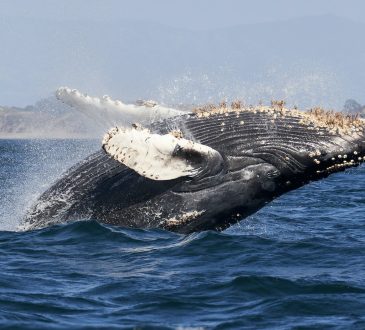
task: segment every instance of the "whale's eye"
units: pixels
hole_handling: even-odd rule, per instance
[[[279,170],[275,169],[271,170],[269,170],[266,174],[267,177],[271,179],[275,178],[279,176],[280,176],[280,174]]]

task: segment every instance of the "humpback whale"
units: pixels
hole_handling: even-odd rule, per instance
[[[229,105],[224,102],[217,106],[209,105],[187,112],[161,107],[163,115],[147,123],[124,123],[109,130],[103,139],[101,149],[67,171],[63,177],[41,195],[24,217],[24,228],[33,229],[80,219],[94,219],[107,224],[137,228],[160,228],[181,233],[188,233],[205,230],[222,230],[252,214],[279,196],[313,181],[323,179],[331,174],[357,166],[365,160],[365,123],[361,118],[315,108],[306,112],[295,109],[286,109],[284,102],[274,102],[269,106],[245,106],[238,100]],[[57,96],[66,103],[81,107],[83,112],[90,110],[93,115],[103,118],[103,111],[124,112],[124,104],[106,99],[93,101],[80,93],[66,89],[57,91]],[[128,115],[144,113],[158,108],[153,102],[151,106],[141,105],[128,107]]]

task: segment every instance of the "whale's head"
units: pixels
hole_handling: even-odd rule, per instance
[[[132,207],[123,210],[132,212],[135,219],[148,219],[152,225],[184,233],[209,229],[223,229],[256,211],[276,197],[286,192],[297,188],[307,183],[360,164],[365,158],[364,122],[360,118],[317,109],[307,112],[286,109],[279,102],[269,107],[256,107],[244,108],[238,103],[234,103],[229,109],[225,106],[197,109],[195,113],[164,121],[149,130],[137,126],[129,129],[114,129],[107,134],[103,142],[103,148],[112,157],[132,170],[138,175],[141,185],[135,184],[135,190],[147,185],[157,193],[143,203],[138,204],[139,209]],[[146,212],[154,217],[153,221],[147,216]]]

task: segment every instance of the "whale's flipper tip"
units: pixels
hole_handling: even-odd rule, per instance
[[[75,89],[72,89],[68,87],[60,87],[55,92],[55,97],[62,102],[82,112],[95,120],[98,124],[103,125],[105,129],[118,125],[125,126],[129,125],[135,121],[139,121],[148,124],[154,121],[183,114],[184,112],[173,108],[165,107],[152,100],[144,101],[140,101],[135,104],[128,104],[124,103],[120,100],[116,100],[107,95],[100,98],[96,97],[92,97]]]

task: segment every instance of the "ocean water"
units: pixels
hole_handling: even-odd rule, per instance
[[[18,232],[16,228],[26,208],[68,167],[99,147],[99,141],[71,141],[2,140],[0,147],[0,329],[247,329],[365,329],[365,167],[353,169],[307,186],[281,197],[249,218],[221,233],[210,231],[188,235],[181,235],[161,230],[135,230],[102,225],[95,220],[77,222],[29,232]]]

